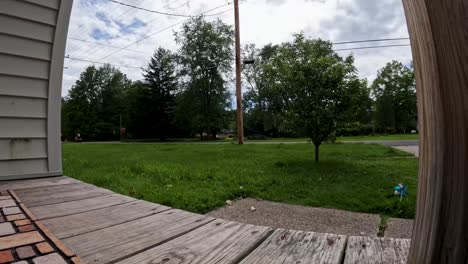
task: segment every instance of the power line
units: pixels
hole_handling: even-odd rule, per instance
[[[123,47],[121,47],[110,45],[105,44],[88,40],[81,39],[72,37],[68,37],[68,39],[69,39],[82,42],[94,44],[95,45],[119,49]],[[126,50],[139,53],[146,54],[152,54],[152,53],[141,51],[129,49],[126,49]]]
[[[80,28],[77,29],[77,30],[70,34],[69,35],[73,37],[77,35],[77,34],[82,32],[84,30],[90,27],[88,26],[90,25],[85,25],[84,27]],[[130,11],[134,9],[131,8],[129,8],[122,13],[116,17],[116,19],[119,18]],[[141,0],[137,3],[140,4],[146,0]]]
[[[129,7],[140,10],[157,14],[169,16],[180,17],[189,18],[193,16],[188,15],[178,14],[162,12],[141,7],[136,6],[113,0],[107,0],[110,2],[118,4]]]
[[[67,55],[65,58],[70,60],[77,61],[93,63],[100,64],[107,64],[118,67],[131,68],[137,69],[141,69],[143,67],[138,67],[126,65],[114,64],[102,62],[95,61],[83,59],[71,57]]]
[[[382,39],[373,39],[365,40],[349,41],[337,42],[333,42],[332,45],[351,44],[361,43],[374,42],[392,41],[401,40],[409,40],[409,38],[386,38]],[[336,51],[354,50],[369,49],[378,48],[393,47],[408,46],[411,44],[397,44],[393,45],[374,46],[364,47],[359,47],[351,48],[337,49],[333,51]],[[275,49],[267,51],[258,54],[258,56],[261,56],[272,53],[278,51]]]
[[[153,13],[162,15],[178,17],[191,18],[196,17],[192,15],[177,14],[173,13],[161,12],[157,10],[153,10],[125,3],[114,0],[107,0],[110,2],[118,4],[129,7],[140,10]],[[211,14],[209,15],[205,15],[208,16],[215,16],[219,14]],[[232,4],[226,1],[228,6],[229,5]]]
[[[107,58],[115,54],[136,44],[153,36],[157,34],[159,34],[169,29],[179,25],[182,24],[188,20],[185,20],[169,26],[163,29],[148,35],[120,49],[105,56],[98,60],[98,61],[102,61],[102,60]],[[206,13],[208,13],[226,6],[228,5],[226,4],[219,6],[203,12],[199,14],[199,16],[203,15]],[[225,11],[226,12],[231,10],[229,10]]]
[[[331,43],[334,45],[349,44],[358,43],[375,42],[389,41],[404,40],[409,40],[409,38],[388,38],[384,39],[375,39],[365,40],[351,41],[337,42]]]
[[[396,47],[410,46],[410,44],[396,44],[394,45],[388,45],[376,46],[358,47],[353,48],[337,49],[333,51],[338,51],[355,50],[374,49],[379,48]]]
[[[95,51],[92,53],[96,53],[96,52],[101,50],[103,48],[101,47],[93,47],[86,50],[86,53],[90,53],[90,51]],[[168,8],[173,4],[180,1],[181,0],[176,0],[172,1],[167,4],[159,9],[158,11],[163,9]],[[116,19],[121,17],[130,11],[134,9],[130,8],[128,9],[115,18]],[[76,50],[75,53],[82,50],[84,46],[82,46]],[[146,1],[147,0],[141,0],[137,3],[140,4]],[[145,23],[148,23],[154,21],[152,20],[147,22]],[[184,5],[179,5],[181,6],[176,7],[176,9],[180,7]],[[192,0],[188,0],[187,3],[191,1]],[[155,14],[152,14],[149,16],[153,15]],[[116,47],[119,48],[121,47]],[[126,50],[128,50],[127,48]],[[73,35],[72,36],[73,38]]]

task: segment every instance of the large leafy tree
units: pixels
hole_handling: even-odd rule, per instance
[[[175,37],[176,41],[179,46],[178,55],[183,83],[183,87],[182,91],[179,95],[177,117],[180,123],[187,125],[193,132],[200,133],[202,139],[205,132],[211,134],[215,137],[217,132],[221,130],[226,124],[227,110],[230,104],[226,81],[232,69],[233,53],[233,31],[232,27],[227,25],[220,20],[209,22],[202,17],[198,17],[190,20],[184,24],[180,32],[175,33]]]
[[[404,133],[412,129],[416,129],[417,119],[416,91],[414,73],[412,67],[408,67],[397,61],[388,62],[379,72],[377,77],[372,84],[372,92],[375,99],[375,121],[377,129],[381,132],[389,133],[402,132]]]
[[[256,133],[269,134],[270,136],[277,137],[284,122],[282,114],[283,106],[283,102],[280,97],[278,91],[274,85],[274,77],[266,69],[271,62],[272,58],[275,54],[277,47],[269,44],[260,49],[255,48],[254,44],[244,46],[243,55],[244,59],[255,59],[255,63],[245,66],[243,70],[243,75],[247,90],[244,95],[246,115],[246,124],[251,131]]]
[[[310,137],[315,146],[315,161],[319,162],[319,149],[321,144],[340,126],[351,118],[356,100],[356,88],[361,81],[357,78],[353,56],[342,59],[332,48],[332,43],[325,41],[308,39],[302,34],[296,34],[293,42],[283,44],[276,53],[270,66],[271,76],[276,76],[275,83],[279,90],[285,107],[284,112],[288,119],[299,129],[303,129],[304,133]]]
[[[87,67],[84,72],[81,73],[80,78],[71,89],[68,96],[63,101],[62,110],[63,132],[66,137],[72,138],[75,133],[79,132],[85,140],[104,140],[115,139],[119,137],[119,124],[121,116],[125,111],[125,102],[124,95],[127,88],[131,83],[123,73],[109,65],[105,65],[98,68],[91,66]]]
[[[175,56],[168,50],[159,47],[155,52],[143,74],[144,78],[144,83],[135,83],[132,88],[129,94],[130,107],[128,112],[129,127],[129,131],[133,136],[142,138],[155,137],[163,140],[170,136],[174,131],[175,107],[175,97],[178,83],[176,73],[176,67]]]

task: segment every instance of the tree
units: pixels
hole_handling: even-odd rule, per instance
[[[145,79],[144,83],[147,88],[139,84],[135,85],[133,90],[133,111],[130,111],[129,118],[130,119],[136,135],[146,137],[150,136],[157,137],[163,140],[169,136],[173,130],[175,115],[175,95],[178,83],[175,71],[176,67],[175,60],[175,56],[168,50],[159,47],[154,53],[147,68],[144,71],[143,75]]]
[[[178,58],[181,68],[181,74],[184,80],[183,89],[178,100],[179,106],[177,116],[179,120],[184,120],[184,122],[192,131],[200,133],[202,140],[204,133],[208,133],[215,137],[217,133],[226,125],[227,109],[230,104],[228,91],[226,85],[226,81],[232,69],[233,53],[233,39],[234,33],[232,27],[225,24],[220,20],[209,22],[205,21],[203,17],[198,17],[192,19],[183,25],[182,30],[174,35],[177,43],[180,47],[178,53]]]
[[[271,59],[275,54],[277,47],[269,44],[260,49],[256,49],[254,44],[245,46],[243,55],[244,59],[250,59],[255,58],[255,63],[247,66],[243,70],[243,74],[247,88],[247,90],[244,95],[246,117],[246,122],[247,126],[257,133],[268,134],[274,137],[279,136],[280,128],[283,124],[283,117],[282,113],[283,107],[283,103],[274,84],[274,78],[265,70],[271,62]]]
[[[379,131],[387,133],[403,132],[404,133],[409,130],[416,129],[417,117],[416,92],[414,73],[412,67],[408,67],[397,61],[393,61],[388,63],[379,71],[377,76],[372,85],[372,92],[375,99],[375,122]]]
[[[326,41],[306,39],[303,34],[296,34],[293,42],[284,44],[280,47],[268,69],[272,76],[276,76],[275,85],[279,90],[285,107],[284,112],[287,117],[297,128],[302,129],[311,139],[315,146],[315,161],[319,162],[319,149],[321,144],[342,124],[352,116],[354,92],[357,80],[354,59],[350,56],[344,59],[334,52],[331,43]]]
[[[71,138],[79,131],[85,140],[104,140],[115,139],[119,137],[119,124],[120,118],[125,109],[125,102],[124,97],[125,91],[130,84],[130,82],[124,74],[109,65],[105,65],[99,68],[92,66],[87,67],[84,72],[81,73],[80,78],[71,89],[62,106],[63,131],[66,137]]]

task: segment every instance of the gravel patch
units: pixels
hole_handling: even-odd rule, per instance
[[[384,237],[395,238],[411,238],[414,220],[408,219],[391,218],[387,220],[387,226],[385,230]]]
[[[377,236],[380,222],[380,216],[378,215],[351,212],[333,209],[308,207],[304,206],[279,203],[249,198],[234,201],[232,205],[221,208],[208,213],[207,215],[210,216],[243,223],[289,229],[346,235],[369,236]],[[253,206],[256,210],[251,210]]]

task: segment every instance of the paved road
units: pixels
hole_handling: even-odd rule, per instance
[[[418,140],[403,140],[395,141],[387,140],[389,141],[381,140],[376,140],[374,141],[349,141],[341,142],[339,143],[352,144],[379,144],[396,147],[397,146],[419,146]],[[211,142],[127,142],[111,141],[106,142],[83,142],[83,144],[178,144],[211,144],[215,145],[226,144],[234,144],[237,142],[215,142],[217,141]],[[304,141],[287,141],[283,142],[267,141],[254,141],[252,142],[246,141],[245,144],[259,145],[280,144],[292,144],[290,145],[299,144],[311,144],[310,142]]]
[[[347,141],[344,143],[353,143],[358,144],[356,143],[365,144],[380,144],[390,146],[419,146],[419,141],[417,140],[377,140],[373,141]]]

